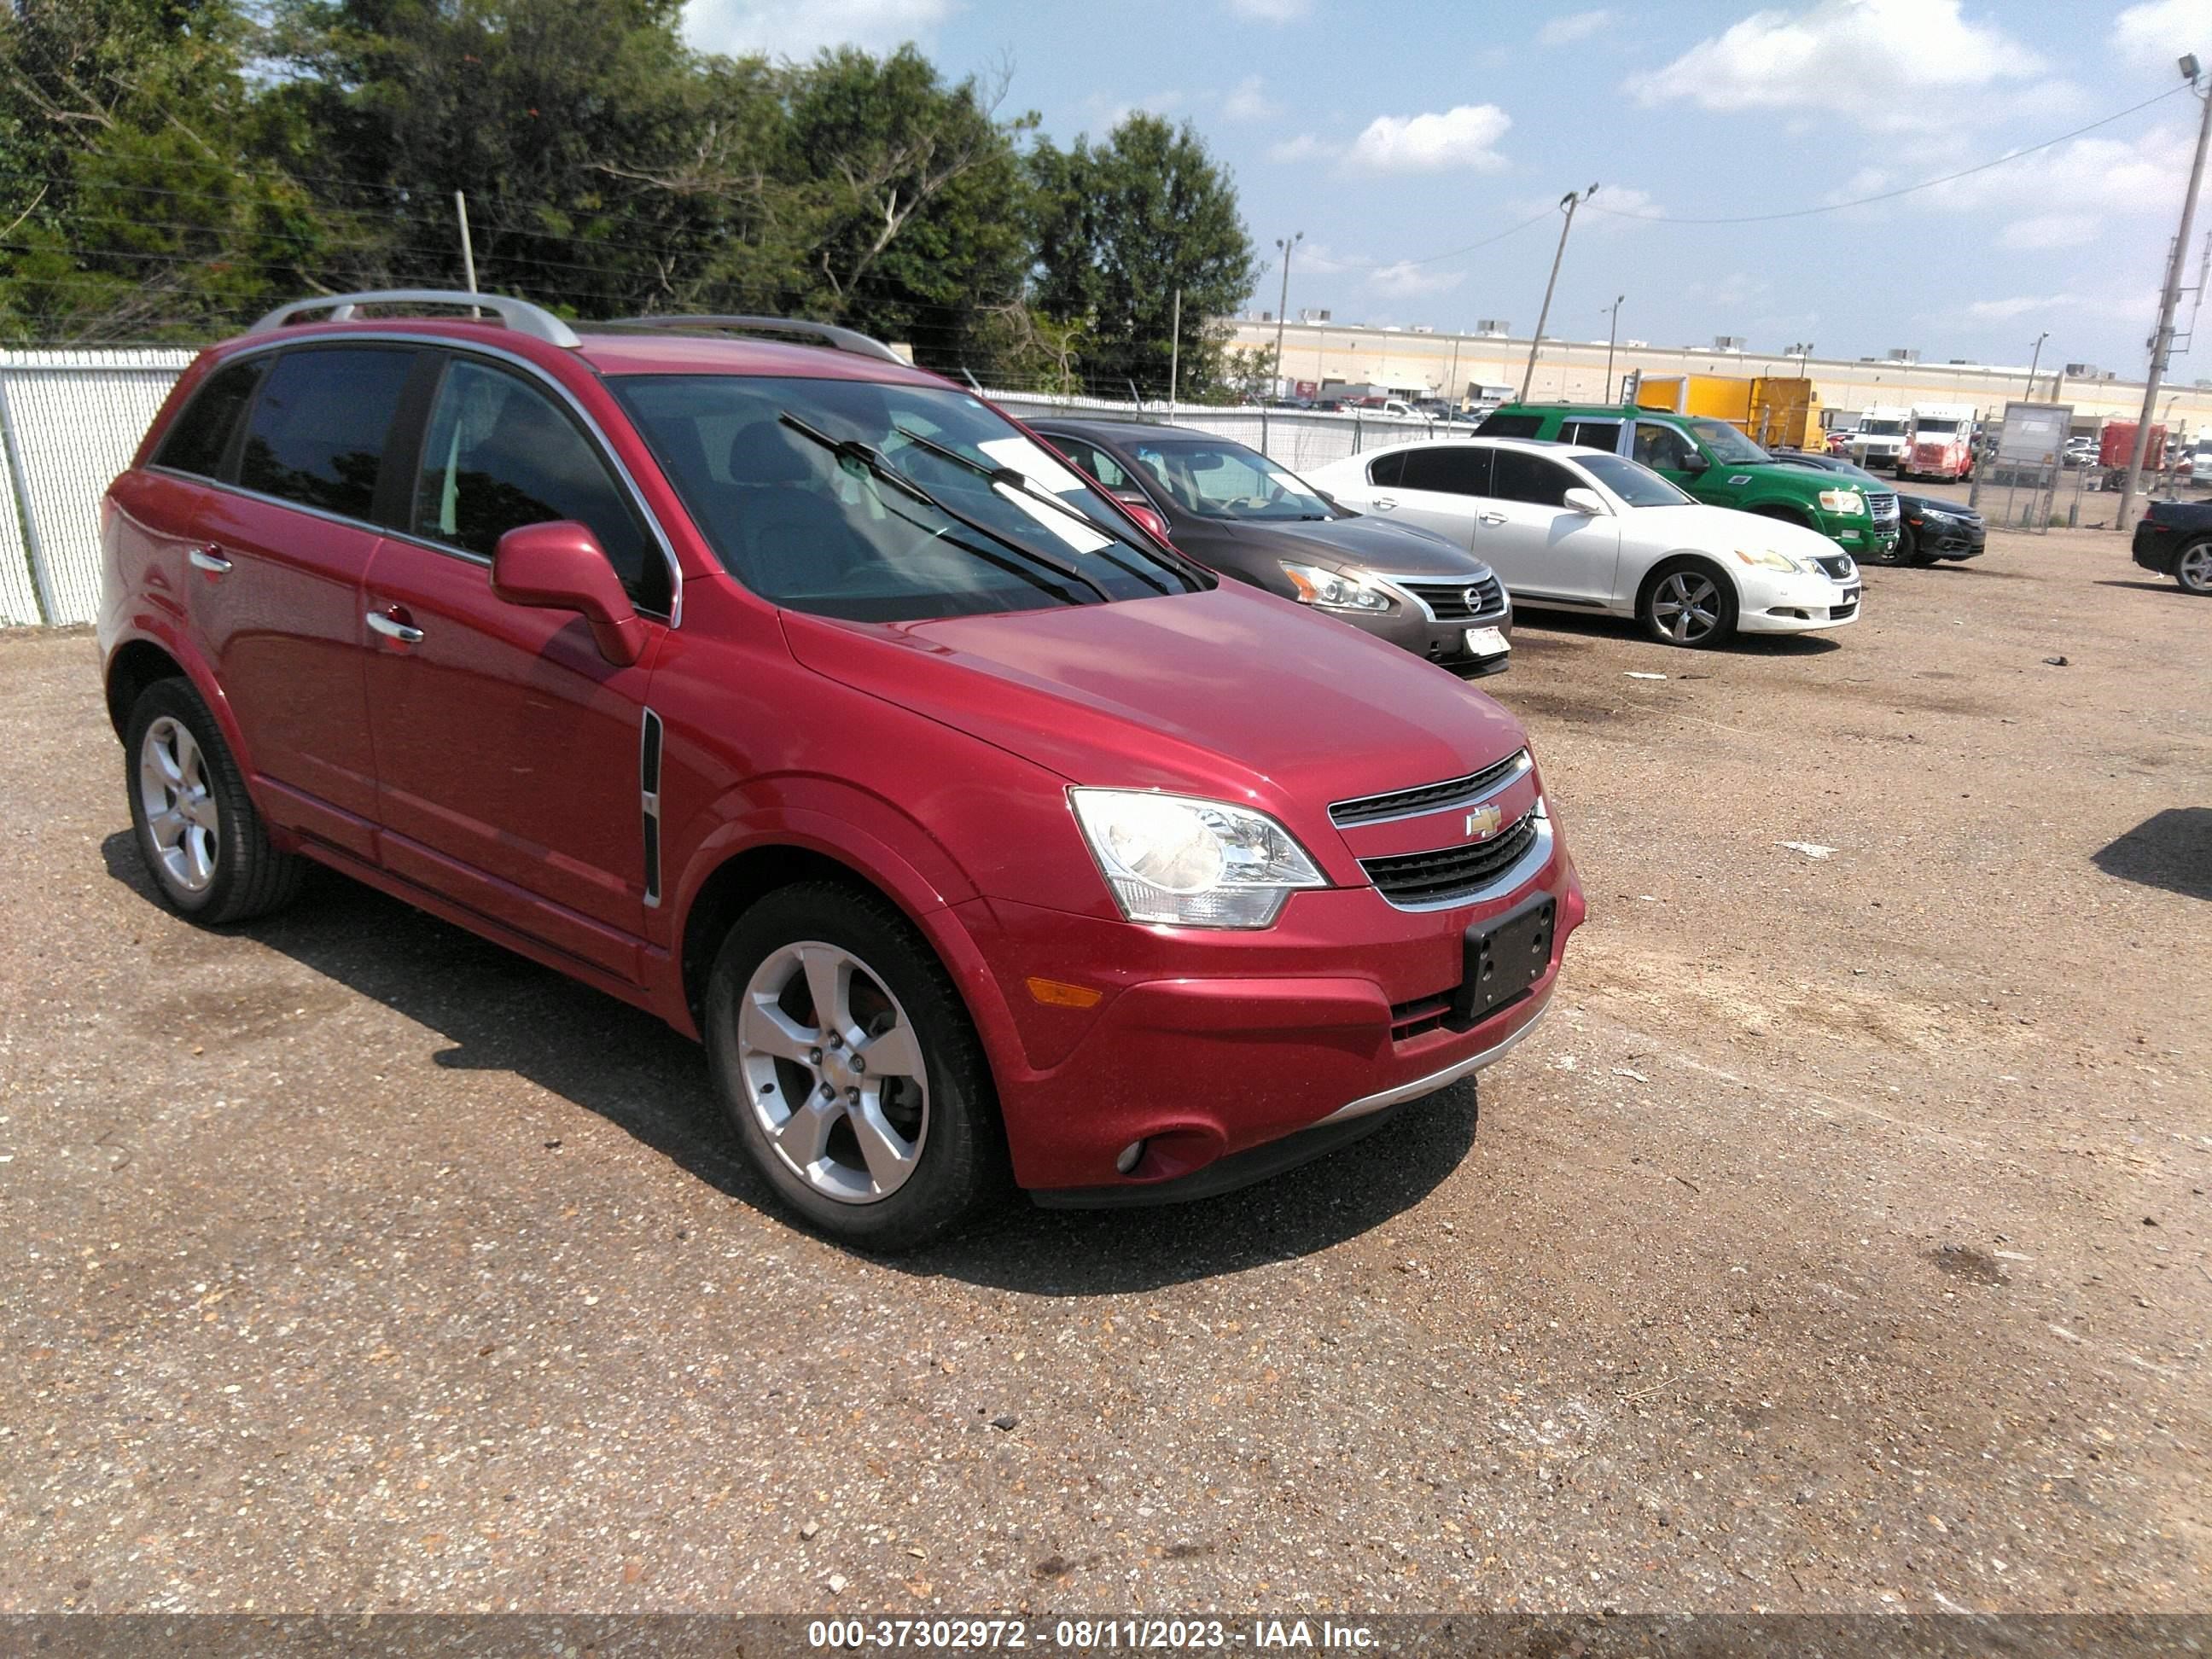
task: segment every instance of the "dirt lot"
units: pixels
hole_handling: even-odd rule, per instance
[[[804,1609],[2206,1608],[2212,1156],[2212,607],[2137,573],[2113,537],[2002,538],[1978,566],[1872,573],[1865,622],[1838,637],[1691,656],[1642,643],[1621,626],[1524,620],[1516,669],[1492,686],[1529,721],[1593,904],[1548,1027],[1470,1089],[1322,1164],[1202,1208],[1102,1216],[1020,1210],[959,1244],[889,1265],[828,1248],[767,1210],[712,1117],[700,1051],[640,1015],[334,878],[276,921],[215,937],[157,909],[130,848],[119,767],[83,635],[0,642],[9,877],[0,891],[0,1609]]]

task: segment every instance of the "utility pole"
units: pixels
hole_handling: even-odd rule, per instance
[[[462,191],[456,190],[454,195],[462,255],[464,263],[467,290],[472,294],[478,292],[478,288],[465,194]]]
[[[1171,328],[1171,350],[1170,414],[1173,415],[1179,387],[1180,311],[1181,293],[1178,287],[1174,294]]]
[[[2172,344],[2174,317],[2179,301],[2183,263],[2191,234],[2194,210],[2204,170],[2208,143],[2212,141],[2212,100],[2197,88],[2200,65],[2194,54],[2185,55],[2178,61],[2180,72],[2204,107],[2185,200],[2161,297],[2159,321],[2152,338],[2144,398],[2113,526],[2124,532],[2130,528],[2129,516],[2141,479],[2156,401]]]
[[[2032,401],[2041,347],[2050,337],[2049,331],[2045,331],[2039,334],[2035,343],[2024,397],[2024,401]]]
[[[1449,400],[1453,415],[1460,413],[1464,394],[1457,379],[1460,347],[1460,338],[1455,332],[1453,338],[1451,362],[1447,383],[1450,390]]]
[[[1561,198],[1559,205],[1565,214],[1561,234],[1536,327],[1520,394],[1520,400],[1526,403],[1530,394],[1534,368],[1567,239],[1577,207],[1594,193],[1599,186],[1595,183],[1581,192],[1571,191]]]
[[[1617,331],[1618,312],[1626,297],[1622,295],[1607,308],[1611,320],[1610,324],[1603,398],[1601,401],[1609,403],[1613,401],[1613,372]]]
[[[1281,282],[1277,317],[1278,325],[1275,349],[1274,372],[1276,378],[1283,383],[1280,395],[1288,396],[1288,382],[1284,374],[1283,362],[1284,331],[1286,321],[1287,289],[1292,253],[1296,246],[1302,241],[1304,233],[1300,229],[1288,240],[1276,239],[1275,245],[1282,254]]]

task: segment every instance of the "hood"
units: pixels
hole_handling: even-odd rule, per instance
[[[1866,489],[1858,481],[1818,469],[1778,460],[1739,465],[1716,463],[1706,477],[1735,477],[1747,476],[1763,483],[1778,483],[1792,487],[1796,493],[1809,497],[1821,490],[1842,488]]]
[[[1899,508],[1907,513],[1925,513],[1930,511],[1978,522],[1982,517],[1978,511],[1964,503],[1943,498],[1899,492]]]
[[[1647,544],[1654,542],[1724,556],[1735,549],[1749,552],[1771,550],[1812,559],[1834,559],[1839,551],[1837,543],[1814,530],[1782,520],[1732,509],[1698,505],[1636,508],[1622,520],[1624,532]],[[1817,476],[1799,469],[1793,475],[1800,479]]]
[[[1383,573],[1474,581],[1492,574],[1485,562],[1446,538],[1415,526],[1363,513],[1330,520],[1267,522],[1205,520],[1203,532],[1178,526],[1177,535],[1197,545],[1212,539],[1229,541],[1242,550],[1338,568],[1358,567]]]
[[[871,625],[785,611],[784,629],[795,658],[813,671],[968,733],[1083,785],[1166,789],[1253,804],[1310,826],[1328,801],[1456,777],[1510,755],[1527,741],[1517,720],[1488,697],[1398,647],[1240,583],[1224,582],[1211,592],[1012,613]]]

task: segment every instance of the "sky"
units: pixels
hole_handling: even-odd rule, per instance
[[[1602,341],[1618,295],[1620,337],[1679,346],[1742,335],[1755,353],[1809,342],[1820,356],[1856,357],[1913,347],[1926,358],[2024,365],[2044,331],[2043,359],[2140,374],[2201,115],[2174,61],[2192,50],[2212,69],[2212,0],[1822,0],[1753,9],[1740,0],[1628,0],[1612,7],[1460,0],[690,0],[684,27],[701,48],[802,57],[842,42],[883,52],[911,40],[951,77],[1009,72],[1003,113],[1035,110],[1055,142],[1103,134],[1133,108],[1191,123],[1234,175],[1249,229],[1268,264],[1249,309],[1273,310],[1282,272],[1274,241],[1304,232],[1291,264],[1289,309],[1328,308],[1337,322],[1463,328],[1498,318],[1524,336],[1534,325],[1568,191],[1600,186],[1575,218],[1547,332]],[[2072,132],[2065,141],[1936,187],[1864,205],[1846,205],[2022,152]],[[2212,315],[2202,349],[2175,362],[2176,378],[2212,377]],[[1762,223],[1688,222],[1785,213]],[[2191,233],[2201,253],[2210,210]]]

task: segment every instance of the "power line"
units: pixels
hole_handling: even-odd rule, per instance
[[[2170,98],[2186,88],[2176,88],[2058,136],[1958,171],[1897,189],[1847,201],[1776,213],[1712,217],[1693,217],[1635,212],[1595,206],[1594,210],[1620,218],[1648,222],[1692,225],[1726,225],[1769,222],[1816,216],[1892,200],[1971,176],[2042,151],[2106,125]]]

